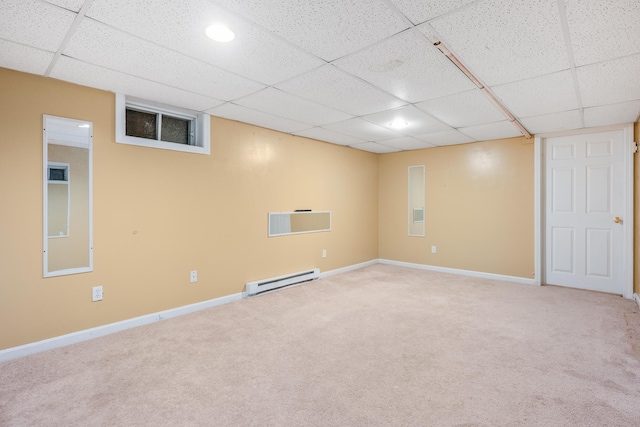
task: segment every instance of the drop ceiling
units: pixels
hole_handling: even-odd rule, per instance
[[[289,133],[378,153],[419,149],[522,135],[519,131],[434,44],[439,41],[448,48],[531,133],[544,133],[637,121],[640,111],[640,1],[634,0],[308,0],[0,0],[0,66],[203,112]],[[215,22],[224,22],[235,34],[235,40],[224,44],[207,38],[204,28]],[[407,126],[398,129],[390,125],[397,118]]]

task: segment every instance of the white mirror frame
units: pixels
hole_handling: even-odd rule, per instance
[[[88,272],[93,271],[93,183],[92,164],[93,142],[93,123],[85,121],[46,115],[43,115],[43,213],[43,277],[50,277]],[[48,220],[48,170],[50,163],[48,157],[48,146],[51,144],[88,149],[88,193],[89,213],[88,224],[89,228],[88,245],[88,265],[60,270],[49,271],[48,259],[49,251]]]

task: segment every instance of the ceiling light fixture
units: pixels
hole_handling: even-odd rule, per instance
[[[484,94],[505,116],[508,120],[512,122],[527,139],[533,138],[532,136],[527,130],[514,116],[485,86],[469,69],[460,62],[461,61],[439,41],[438,41],[433,44],[437,48],[477,86]]]
[[[389,124],[390,127],[398,129],[402,128],[407,127],[409,123],[403,119],[401,118],[396,118],[390,123]]]
[[[78,127],[81,128],[88,128],[91,126],[88,124],[79,124]]]
[[[208,37],[215,41],[222,42],[228,42],[234,39],[235,35],[227,26],[221,23],[214,23],[207,27],[205,31]]]

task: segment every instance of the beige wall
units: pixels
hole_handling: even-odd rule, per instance
[[[314,267],[326,271],[378,258],[378,170],[377,155],[212,117],[212,144],[210,156],[125,145],[114,143],[114,94],[0,68],[0,160],[0,194],[3,200],[0,209],[0,324],[12,326],[0,328],[0,349],[3,349],[183,305],[241,292],[246,282]],[[85,120],[94,122],[94,272],[42,279],[42,114]],[[301,208],[333,211],[332,232],[267,238],[268,211],[290,211]],[[91,287],[104,286],[104,301],[91,303]],[[189,270],[198,270],[198,283],[189,284]],[[327,259],[322,258],[322,249],[327,249]]]
[[[379,157],[380,200],[380,258],[445,267],[529,278],[533,278],[534,262],[534,159],[533,140],[527,140],[523,137],[455,146],[386,154]],[[407,166],[426,165],[425,237],[409,237],[407,231]],[[437,246],[437,254],[430,253],[432,245]]]
[[[212,150],[207,156],[118,144],[114,142],[114,94],[26,74],[0,69],[0,158],[3,166],[0,170],[0,324],[12,327],[0,329],[0,350],[15,346],[183,305],[241,292],[246,282],[314,267],[325,271],[379,258],[530,278],[533,272],[534,184],[532,140],[517,138],[407,152],[376,155],[212,117]],[[42,279],[42,114],[93,121],[94,127],[94,272]],[[332,232],[267,238],[267,213],[301,209],[332,210]],[[407,166],[426,165],[426,237],[407,237]],[[91,286],[104,285],[104,302],[91,303]],[[639,288],[640,254],[636,251],[636,293]],[[189,270],[198,270],[198,284],[189,284]],[[636,194],[640,194],[640,175],[636,169]],[[431,245],[437,246],[438,252],[431,255]],[[636,141],[640,131],[636,122]],[[320,257],[326,248],[327,259]]]

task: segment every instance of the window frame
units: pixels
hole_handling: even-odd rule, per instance
[[[69,184],[69,167],[70,167],[69,163],[57,162],[48,162],[47,173],[47,177],[48,183],[52,183],[57,184],[59,183],[64,184]],[[63,179],[59,180],[60,179],[51,179],[51,169],[58,170],[63,170],[64,174]]]
[[[169,106],[116,93],[116,142],[124,144],[192,153],[210,155],[210,115],[205,113],[196,112],[182,108]],[[127,108],[148,113],[154,113],[179,118],[193,120],[195,135],[193,139],[194,145],[189,145],[165,141],[158,139],[150,139],[126,135],[126,112]]]

